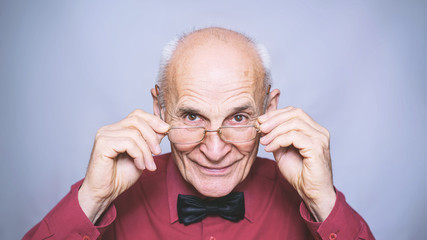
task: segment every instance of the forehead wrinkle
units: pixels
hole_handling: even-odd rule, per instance
[[[173,105],[175,105],[175,109],[185,106],[188,108],[195,108],[195,106],[203,104],[209,104],[208,99],[202,94],[198,91],[193,89],[188,88],[180,91],[176,90],[177,94],[176,104]]]
[[[210,93],[214,92],[217,94],[226,94],[235,92],[240,93],[240,92],[255,93],[258,87],[256,75],[253,71],[250,70],[246,71],[242,70],[237,73],[233,72],[218,72],[210,74],[206,72],[189,72],[181,74],[178,79],[176,77],[174,86],[179,94],[179,95],[183,95],[185,91],[190,91],[190,93],[201,93],[206,92]]]
[[[246,111],[250,111],[254,113],[255,115],[257,112],[257,107],[255,102],[253,98],[249,96],[239,96],[238,99],[235,99],[236,96],[232,96],[225,100],[221,105],[226,106],[231,106],[225,109],[227,113],[227,114],[238,113],[236,112]],[[227,102],[231,102],[232,103],[227,103]]]
[[[189,112],[200,114],[207,117],[212,114],[211,117],[227,115],[238,112],[246,110],[251,111],[256,111],[256,107],[252,98],[248,96],[232,96],[222,101],[218,101],[214,104],[208,99],[204,100],[198,99],[200,98],[195,99],[192,97],[186,97],[178,101],[175,107],[174,111],[178,114]],[[234,99],[237,97],[239,99]]]
[[[251,79],[247,78],[242,84],[242,81],[232,84],[220,85],[213,83],[213,84],[209,81],[189,81],[185,81],[176,88],[176,96],[177,98],[175,102],[180,105],[183,101],[191,103],[185,105],[192,106],[201,104],[208,106],[203,108],[208,109],[213,106],[218,105],[232,106],[236,102],[246,102],[246,105],[250,105],[256,108],[257,104],[256,89]],[[221,108],[213,111],[220,111]],[[248,100],[240,100],[243,98]]]

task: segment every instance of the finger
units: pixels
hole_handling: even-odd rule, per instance
[[[158,117],[152,114],[150,114],[138,109],[129,114],[127,117],[116,123],[102,127],[107,130],[117,130],[126,127],[134,126],[134,127],[138,126],[140,121],[145,122],[156,132],[163,135],[169,130],[170,126],[165,122]]]
[[[150,147],[153,151],[156,155],[161,153],[160,143],[162,139],[166,136],[167,131],[170,129],[170,125],[162,120],[157,116],[150,114],[144,112],[140,110],[136,110],[128,116],[127,121],[124,122],[128,124],[127,126],[136,128],[140,131],[142,135],[147,141]]]
[[[134,113],[126,118],[115,124],[110,125],[103,128],[102,130],[122,130],[125,128],[137,129],[142,137],[147,141],[152,153],[157,154],[161,154],[160,142],[165,135],[164,133],[157,133],[156,130],[151,127],[142,116],[143,114],[148,119],[152,118],[147,114],[138,113]],[[157,131],[164,131],[164,127],[160,127],[161,129]],[[166,131],[170,128],[167,123]],[[157,118],[156,116],[152,115],[152,117]],[[158,119],[157,120],[162,122],[162,120]],[[151,125],[156,126],[156,123]]]
[[[114,159],[121,153],[126,153],[134,159],[135,164],[138,169],[145,170],[145,165],[143,160],[144,156],[143,153],[138,145],[132,138],[128,137],[114,137],[104,136],[99,138],[97,142],[100,147],[104,149],[102,152],[104,156],[109,158]]]
[[[304,157],[309,157],[307,153],[308,153],[312,150],[314,145],[313,144],[312,139],[306,135],[300,132],[296,131],[292,131],[285,134],[283,134],[275,138],[270,144],[266,145],[265,150],[265,151],[269,152],[273,152],[279,149],[284,147],[288,147],[292,145],[299,150],[300,154]]]
[[[281,109],[274,111],[270,112],[264,116],[260,116],[259,119],[261,121],[261,125],[263,125],[263,129],[268,132],[276,126],[281,123],[285,121],[287,121],[294,118],[300,118],[307,121],[310,124],[312,124],[313,120],[306,114],[301,109],[292,107],[286,107],[288,108]]]
[[[160,143],[161,139],[166,135],[160,135],[155,132],[145,121],[139,121],[136,117],[134,118],[128,118],[126,122],[123,123],[125,127],[133,129],[135,129],[148,145],[152,153],[157,155],[161,153]]]
[[[278,114],[280,114],[291,110],[295,107],[289,106],[287,107],[267,112],[264,114],[258,117],[258,119],[259,123],[263,123],[272,117]]]
[[[133,127],[138,130],[141,137],[142,137],[149,147],[152,153],[156,155],[160,154],[162,150],[161,151],[160,143],[164,136],[166,135],[157,133],[144,121],[138,121],[131,127]]]
[[[153,171],[155,171],[157,168],[153,158],[152,153],[149,148],[149,147],[145,141],[142,141],[139,143],[138,144],[142,150],[143,154],[144,165],[146,166],[148,170]]]
[[[170,125],[161,119],[159,117],[152,114],[147,113],[141,110],[135,110],[135,111],[131,113],[128,117],[132,117],[135,116],[138,118],[140,118],[152,128],[156,133],[163,134],[163,135],[169,130],[170,126]]]
[[[284,122],[294,118],[299,118],[303,120],[323,134],[329,137],[329,132],[323,127],[316,122],[307,114],[301,109],[292,107],[289,107],[268,113],[268,115],[264,115],[259,117],[259,121],[261,122],[260,127],[261,131],[265,133],[269,132],[278,125]]]
[[[138,130],[134,129],[125,129],[123,130],[116,130],[106,131],[102,134],[111,138],[117,139],[130,138],[138,147],[142,153],[142,158],[137,158],[136,157],[135,162],[139,162],[140,165],[144,164],[148,170],[152,171],[156,170],[156,166],[154,162],[154,160],[152,156],[152,151],[145,140],[141,135]]]
[[[301,120],[302,119],[294,118],[282,123],[274,128],[260,139],[260,143],[264,145],[268,144],[272,141],[278,136],[287,133],[291,131],[299,131],[310,137],[318,137],[318,135],[322,135],[323,136],[321,132],[314,128],[306,122]]]

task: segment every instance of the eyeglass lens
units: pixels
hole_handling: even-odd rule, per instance
[[[243,142],[247,142],[253,140],[257,134],[257,130],[255,126],[252,125],[248,126],[224,126],[217,130],[219,135],[223,141],[236,143]],[[188,144],[201,142],[204,138],[207,131],[202,127],[174,127],[169,130],[168,135],[170,141],[177,144]]]

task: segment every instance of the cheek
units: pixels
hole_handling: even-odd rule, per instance
[[[187,161],[190,155],[194,155],[197,151],[194,150],[197,149],[199,144],[171,144],[171,149],[174,156],[177,164],[180,169],[182,170],[188,165]]]
[[[239,147],[238,148],[241,153],[245,154],[247,158],[245,162],[242,162],[243,167],[242,165],[241,169],[242,171],[241,181],[243,181],[245,179],[249,172],[256,158],[258,150],[258,145],[259,141],[258,140],[254,140],[254,141],[247,143],[239,145]]]
[[[200,143],[195,143],[197,144],[172,144],[172,149],[174,149],[176,153],[180,155],[185,154],[187,154],[193,151],[199,144]]]
[[[246,143],[242,143],[234,144],[237,149],[242,153],[250,153],[256,151],[257,151],[258,147],[258,139],[256,139],[254,140]]]

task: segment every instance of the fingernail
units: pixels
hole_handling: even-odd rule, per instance
[[[146,168],[146,167],[142,162],[141,164],[142,160],[135,159],[137,164],[137,167],[141,170],[147,169]]]
[[[155,151],[156,149],[156,155],[160,154],[162,150],[161,149],[160,145],[157,145]]]
[[[151,169],[153,171],[155,171],[157,168],[155,163],[153,162],[150,163]]]

